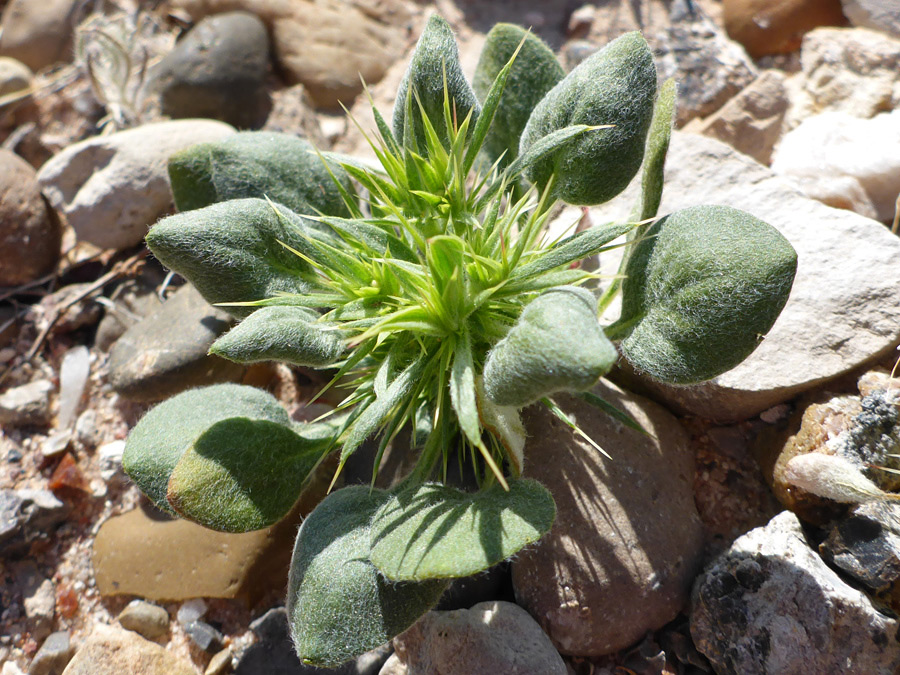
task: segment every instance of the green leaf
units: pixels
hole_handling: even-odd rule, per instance
[[[571,204],[590,205],[605,202],[623,190],[640,168],[647,134],[653,114],[657,77],[652,55],[644,38],[636,31],[620,37],[580,64],[550,91],[536,106],[521,136],[520,155],[551,133],[572,125],[615,125],[612,129],[584,135],[533,166],[525,174],[531,182],[543,189],[554,176],[554,196]]]
[[[265,392],[252,387],[232,384],[220,384],[183,392],[151,409],[137,424],[128,436],[123,457],[123,466],[127,474],[158,507],[174,515],[174,511],[167,500],[167,490],[170,477],[182,456],[206,430],[218,422],[235,418],[266,421],[281,425],[291,425],[289,415],[272,396]]]
[[[480,100],[486,105],[486,99],[493,83],[521,44],[521,48],[509,72],[494,118],[483,145],[484,151],[492,163],[501,157],[500,168],[505,168],[518,156],[520,137],[535,106],[564,76],[565,72],[552,51],[542,40],[529,31],[513,24],[499,23],[494,26],[488,34],[474,74],[473,89]]]
[[[150,229],[146,239],[149,248],[164,265],[189,280],[210,304],[261,300],[282,293],[302,294],[310,291],[311,266],[283,245],[305,252],[309,249],[308,238],[314,232],[308,222],[284,207],[275,205],[260,199],[241,199],[221,203],[167,217]],[[248,316],[256,307],[232,307],[227,310],[238,317]]]
[[[539,252],[537,256],[531,257],[527,262],[516,267],[510,275],[510,281],[531,279],[553,269],[576,262],[599,253],[606,244],[633,229],[634,225],[630,223],[620,224],[611,223],[595,226],[577,233],[559,242],[555,246]]]
[[[481,444],[481,430],[476,397],[474,364],[472,356],[470,336],[467,328],[463,328],[458,338],[457,345],[455,350],[450,379],[450,393],[451,403],[463,432],[470,443],[477,446]]]
[[[663,83],[656,102],[646,145],[642,174],[642,181],[640,201],[635,210],[633,221],[644,221],[656,217],[662,197],[664,180],[664,168],[675,117],[677,88],[674,78],[670,78]]]
[[[292,134],[256,131],[236,133],[218,142],[197,144],[175,154],[169,159],[168,168],[175,202],[179,211],[186,211],[233,199],[248,198],[269,198],[300,214],[350,215],[332,175],[340,182],[345,191],[352,192],[352,186],[348,176],[340,166],[325,167],[323,160],[315,154],[313,146],[305,140]]]
[[[417,104],[408,105],[413,98],[413,90],[417,95],[444,148],[450,148],[450,136],[444,117],[444,85],[445,77],[451,107],[455,112],[457,124],[461,123],[470,112],[477,118],[479,106],[474,93],[462,72],[456,42],[449,24],[437,14],[431,16],[418,42],[409,65],[398,90],[393,117],[393,130],[395,138],[404,140],[404,145],[407,149],[423,153],[426,148],[425,128]],[[412,133],[403,133],[408,126]]]
[[[596,300],[590,292],[576,287],[560,287],[543,293],[526,306],[517,322],[505,337],[489,352],[484,368],[484,388],[488,399],[497,405],[522,407],[554,392],[589,389],[617,360],[617,352],[600,327],[596,315]]]
[[[291,633],[298,657],[305,663],[322,667],[333,667],[384,644],[405,630],[436,604],[447,585],[445,580],[433,580],[421,583],[391,583],[384,578],[370,561],[370,522],[373,515],[391,496],[386,492],[362,486],[340,489],[323,500],[301,526],[294,549],[288,584],[287,609]]]
[[[386,578],[396,581],[419,581],[469,576],[482,571],[514,555],[526,546],[535,542],[549,530],[555,517],[555,504],[549,492],[535,480],[510,480],[508,493],[498,484],[476,493],[468,493],[440,484],[425,484],[392,496],[374,516],[371,528],[371,561]]]
[[[244,532],[265,528],[277,522],[287,514],[298,498],[309,475],[333,443],[330,435],[313,433],[311,438],[305,438],[283,423],[240,417],[234,417],[214,423],[191,443],[174,468],[168,483],[167,498],[171,506],[181,515],[211,529],[229,532]],[[333,434],[335,430],[330,424],[324,428]]]
[[[699,206],[678,211],[656,222],[635,246],[626,267],[621,318],[606,331],[612,339],[621,339],[622,354],[639,370],[667,383],[687,384],[707,380],[739,364],[756,348],[777,318],[789,296],[797,266],[796,251],[776,229],[745,212],[722,206]]]
[[[217,339],[210,348],[209,352],[239,363],[251,363],[263,361],[283,361],[294,365],[310,367],[327,367],[338,361],[344,351],[344,334],[332,324],[318,321],[320,315],[313,310],[294,306],[271,306],[260,308],[224,335]]]

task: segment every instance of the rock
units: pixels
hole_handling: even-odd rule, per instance
[[[829,535],[819,548],[825,560],[861,585],[882,596],[891,596],[900,579],[900,507],[894,502],[872,501],[856,506],[852,512],[834,524]]]
[[[169,614],[164,608],[143,600],[137,599],[130,602],[118,616],[117,619],[122,627],[135,632],[149,640],[156,640],[166,635],[169,630]]]
[[[674,132],[667,161],[666,182],[660,214],[700,204],[726,204],[749,212],[780,230],[798,252],[799,266],[789,301],[765,340],[742,364],[708,382],[688,387],[672,387],[622,374],[622,379],[664,401],[672,409],[722,423],[746,419],[890,352],[900,339],[900,240],[879,223],[846,211],[833,209],[803,195],[795,185],[717,140],[686,133]],[[613,201],[589,210],[593,222],[625,221],[636,198],[636,182]]]
[[[404,672],[410,675],[428,675],[435,672],[444,675],[467,675],[471,673],[502,673],[512,675],[565,675],[567,671],[563,661],[546,635],[526,611],[512,603],[496,601],[477,604],[469,610],[462,609],[448,612],[431,611],[404,633],[394,638],[395,654],[393,658],[405,667]]]
[[[796,51],[800,46],[804,34],[819,26],[841,26],[847,23],[842,11],[841,0],[723,0],[723,21],[728,34],[735,40],[741,43],[754,58],[775,54],[784,54]]]
[[[288,87],[282,88],[272,93],[272,108],[261,130],[266,131],[297,134],[305,138],[317,148],[324,149],[329,147],[329,143],[322,130],[317,116],[312,108],[313,104],[302,83]]]
[[[255,15],[244,12],[230,12],[205,18],[196,25],[152,71],[148,87],[160,93],[162,113],[176,119],[191,118],[219,119],[238,128],[259,128],[265,122],[271,103],[265,84],[269,61],[269,43],[265,25]]]
[[[50,395],[54,388],[53,384],[48,380],[37,380],[27,384],[9,389],[0,396],[0,424],[9,427],[39,425],[47,425],[50,420]]]
[[[651,37],[657,68],[661,79],[674,77],[678,83],[678,99],[676,125],[682,126],[693,118],[708,116],[720,108],[732,97],[753,81],[757,74],[757,69],[741,47],[730,39],[697,6],[692,13],[685,11],[682,3],[673,3],[673,23],[662,31]]]
[[[766,166],[770,163],[773,148],[781,136],[781,131],[788,105],[788,100],[784,83],[785,77],[781,70],[763,70],[756,79],[732,98],[720,109],[708,117],[685,129],[693,132],[703,134],[724,142],[741,152],[750,156]]]
[[[232,672],[232,653],[230,649],[224,649],[213,656],[204,672],[204,675],[226,675]]]
[[[883,0],[841,0],[844,14],[853,26],[867,28],[887,33],[896,37],[900,37],[900,7],[896,3]]]
[[[100,473],[101,478],[108,484],[114,484],[118,487],[122,486],[127,480],[124,473],[122,462],[126,440],[115,440],[99,446],[96,451],[96,456],[98,460]]]
[[[28,548],[26,546],[36,539],[48,539],[52,536],[54,527],[65,519],[69,511],[69,507],[59,500],[49,490],[38,490],[22,489],[18,490],[0,489],[0,553],[9,554],[17,554]]]
[[[609,402],[632,415],[653,437],[629,430],[592,405],[569,396],[553,397],[589,437],[596,440],[613,458],[607,460],[541,405],[527,409],[523,418],[527,433],[525,475],[537,478],[552,492],[558,509],[553,529],[536,544],[520,552],[511,564],[516,601],[533,615],[562,653],[587,657],[609,654],[630,645],[674,618],[686,601],[702,555],[703,536],[692,493],[693,461],[685,434],[675,418],[654,403],[625,393],[611,384],[601,383],[594,391]]]
[[[0,149],[0,286],[14,286],[37,279],[51,270],[55,265],[60,255],[61,229],[60,223],[41,195],[34,170],[22,159],[6,149]]]
[[[172,5],[185,10],[195,19],[224,11],[242,10],[254,13],[266,22],[271,32],[276,57],[290,84],[303,83],[317,107],[334,108],[341,101],[349,107],[362,89],[360,77],[369,85],[378,82],[392,64],[405,50],[410,40],[410,29],[419,12],[413,3],[402,0],[383,0],[376,3],[360,0],[349,3],[341,0],[297,0],[293,2],[279,2],[275,0],[175,0]]]
[[[0,97],[31,88],[33,79],[33,73],[27,66],[16,59],[10,57],[0,56]]]
[[[177,657],[156,643],[148,641],[131,631],[98,624],[70,662],[63,675],[196,675],[192,663]]]
[[[163,302],[158,292],[166,277],[163,267],[146,265],[137,278],[126,280],[115,288],[107,297],[108,302],[104,302],[104,314],[98,326],[93,345],[106,353],[118,338],[129,328],[148,315],[159,309]]]
[[[714,561],[696,581],[692,600],[691,633],[699,650],[709,658],[718,673],[764,674],[841,673],[893,673],[900,669],[900,644],[897,640],[898,620],[879,611],[863,593],[849,586],[810,548],[797,517],[786,510],[764,527],[755,529],[735,541],[731,548]]]
[[[6,6],[0,19],[3,29],[0,39],[0,55],[12,57],[27,65],[33,72],[62,61],[71,61],[73,32],[84,11],[84,4],[76,0],[48,0],[41,2],[30,0],[10,0]]]
[[[74,651],[68,631],[60,631],[49,635],[35,655],[29,669],[29,675],[62,675],[72,656]]]
[[[827,204],[835,206],[855,203],[857,185],[865,195],[863,205],[871,205],[876,219],[887,223],[893,219],[900,190],[900,158],[894,150],[900,146],[900,109],[891,113],[880,114],[870,119],[863,119],[841,112],[827,112],[807,119],[784,136],[773,158],[772,167],[777,173],[796,179],[806,194]],[[850,191],[841,189],[848,185],[853,186]]]
[[[804,119],[827,111],[842,112],[866,119],[880,113],[890,111],[900,106],[900,40],[874,31],[859,28],[853,29],[819,28],[809,33],[804,39],[801,54],[801,72],[788,81],[791,89],[791,106],[786,123],[789,129],[796,126]]]
[[[104,136],[96,136],[68,147],[43,165],[38,174],[38,181],[51,204],[65,215],[79,238],[102,248],[128,248],[141,242],[150,225],[173,208],[167,172],[167,161],[170,155],[193,144],[218,140],[235,131],[231,126],[213,120],[177,120],[150,124]]]
[[[31,631],[35,638],[39,640],[50,635],[55,614],[56,599],[54,583],[49,579],[37,577],[23,589],[23,605],[27,619],[31,625]]]
[[[286,611],[284,607],[275,607],[250,623],[250,627],[259,640],[241,653],[234,671],[235,675],[268,675],[272,673],[287,675],[376,675],[391,652],[388,646],[373,650],[335,669],[318,668],[302,664],[296,655],[290,638]]]
[[[144,401],[160,400],[192,387],[221,382],[234,382],[240,380],[245,370],[243,366],[206,353],[214,340],[231,326],[231,318],[227,313],[208,304],[194,287],[188,284],[179,289],[155,312],[130,328],[111,348],[109,360],[109,382],[116,391],[131,400]]]
[[[153,601],[176,601],[196,597],[239,598],[254,601],[270,590],[285,588],[289,560],[297,524],[290,517],[267,529],[241,534],[215,532],[187,520],[173,519],[147,507],[109,518],[99,529],[93,545],[94,576],[100,593],[105,596],[134,595]]]
[[[224,641],[224,635],[207,623],[202,621],[193,621],[184,626],[185,632],[193,644],[201,650],[210,654],[214,654],[222,649]]]
[[[202,598],[192,598],[185,601],[178,610],[176,616],[178,623],[184,627],[191,623],[195,622],[202,618],[208,610],[208,606]]]

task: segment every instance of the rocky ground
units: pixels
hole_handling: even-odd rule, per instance
[[[555,427],[560,423],[540,410],[527,414],[532,470],[554,493],[561,517],[542,543],[480,577],[456,585],[437,610],[391,644],[341,668],[343,674],[497,673],[891,673],[900,671],[900,510],[895,493],[900,487],[900,381],[890,378],[900,338],[900,241],[896,235],[900,171],[900,10],[875,0],[608,0],[599,2],[502,0],[168,0],[0,0],[0,641],[0,673],[313,673],[292,655],[283,606],[287,562],[300,516],[315,502],[311,494],[286,521],[261,532],[227,536],[155,512],[121,471],[121,456],[129,430],[153,403],[194,385],[237,381],[271,390],[298,419],[318,414],[305,404],[320,383],[315,373],[281,366],[240,367],[206,353],[232,320],[150,257],[141,241],[149,226],[173,210],[165,160],[177,149],[251,128],[302,134],[320,147],[367,155],[364,138],[339,110],[342,102],[365,129],[373,119],[358,74],[387,113],[410,51],[429,13],[438,10],[457,30],[464,69],[472,73],[486,32],[499,20],[532,26],[569,69],[621,32],[641,28],[655,51],[660,74],[679,81],[679,108],[661,213],[702,202],[743,208],[779,228],[799,253],[799,269],[790,301],[769,336],[746,362],[709,383],[689,388],[666,387],[621,370],[603,391],[654,434],[633,434],[571,400],[569,408],[592,437],[609,439],[610,462]],[[559,215],[601,222],[627,215],[627,194],[603,206]]]

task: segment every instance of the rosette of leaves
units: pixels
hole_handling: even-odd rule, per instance
[[[211,302],[223,305],[243,320],[213,345],[212,352],[241,363],[274,360],[331,371],[331,384],[348,392],[333,416],[315,424],[294,424],[271,396],[248,387],[220,385],[181,394],[149,412],[130,435],[123,463],[134,480],[161,508],[218,530],[241,531],[269,526],[288,513],[312,471],[331,452],[342,467],[367,438],[378,439],[373,484],[385,449],[410,428],[416,468],[390,491],[357,485],[332,492],[305,521],[296,540],[287,607],[298,656],[310,664],[333,666],[384,643],[433,606],[450,579],[478,573],[536,541],[553,525],[554,499],[539,483],[520,477],[528,453],[519,408],[538,401],[575,428],[551,396],[573,390],[631,426],[633,421],[588,391],[623,355],[639,369],[667,382],[693,382],[719,374],[744,359],[774,322],[790,291],[796,260],[792,247],[770,226],[733,208],[698,207],[655,220],[674,108],[674,86],[669,82],[659,91],[648,45],[637,32],[623,36],[564,76],[550,49],[518,26],[501,25],[489,33],[473,89],[462,74],[452,33],[444,20],[433,16],[421,37],[401,86],[391,125],[374,109],[377,130],[370,140],[378,165],[245,133],[230,141],[186,150],[170,160],[170,175],[180,204],[198,207],[160,221],[147,235],[148,246],[165,265],[185,276]],[[644,167],[634,222],[605,224],[550,241],[545,234],[552,207],[560,200],[593,205],[613,197]],[[588,283],[598,279],[578,263],[611,247],[624,235],[629,244],[623,267],[626,281],[609,283],[600,303]],[[467,491],[446,483],[448,462],[465,460],[473,469],[480,489]],[[613,326],[602,326],[598,311],[621,291],[624,314]]]

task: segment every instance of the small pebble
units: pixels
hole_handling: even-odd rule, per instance
[[[224,636],[220,632],[210,625],[202,621],[193,621],[188,623],[184,627],[185,631],[195,645],[204,651],[211,653],[216,653],[222,649],[224,641]]]
[[[136,632],[149,640],[155,640],[167,634],[169,629],[169,614],[163,607],[138,599],[132,601],[118,616],[119,623],[125,628]]]
[[[226,675],[232,672],[233,668],[232,661],[232,654],[230,649],[224,649],[213,656],[203,675]]]
[[[50,418],[50,394],[53,390],[53,384],[47,380],[38,380],[24,385],[12,388],[0,395],[0,424],[10,427],[32,425],[44,425],[48,423]]]
[[[49,635],[33,658],[29,671],[29,675],[61,675],[71,659],[74,651],[68,631],[59,631]]]
[[[54,583],[49,579],[43,579],[24,599],[24,605],[25,613],[31,625],[31,633],[38,640],[50,634],[54,617],[56,600]]]
[[[207,606],[204,600],[200,598],[194,598],[184,602],[178,610],[177,615],[178,623],[185,627],[192,622],[197,621],[203,617],[207,610]]]

